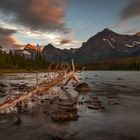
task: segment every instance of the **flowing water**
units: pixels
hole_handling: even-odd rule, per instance
[[[21,119],[22,121],[21,125],[14,125],[13,123],[14,117],[10,117],[0,116],[0,140],[16,140],[14,139],[23,140],[53,140],[57,135],[58,139],[75,140],[140,140],[140,72],[114,71],[92,71],[88,72],[76,73],[81,82],[85,82],[89,84],[91,89],[89,92],[84,93],[75,91],[73,86],[73,82],[68,84],[66,90],[63,90],[59,87],[53,89],[55,93],[59,95],[59,98],[71,99],[76,98],[77,100],[76,108],[79,109],[77,113],[79,117],[77,120],[73,121],[59,122],[55,122],[50,119],[45,113],[41,113],[38,111],[33,115],[21,115]],[[0,76],[0,82],[6,85],[5,90],[2,94],[7,94],[12,87],[11,85],[16,84],[25,84],[29,86],[35,86],[35,74],[30,74],[24,73],[22,74],[6,74]],[[94,97],[97,97],[102,103],[104,107],[103,109],[95,109],[89,108],[89,105],[84,102],[84,101]],[[40,82],[44,81],[46,73],[40,73],[39,76]],[[3,102],[4,96],[0,97],[0,102]]]

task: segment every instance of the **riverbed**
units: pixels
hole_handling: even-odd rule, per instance
[[[20,125],[15,125],[14,122],[15,116],[4,116],[0,117],[0,139],[9,140],[19,139],[20,140],[58,140],[110,140],[139,140],[140,138],[140,79],[140,72],[126,71],[85,71],[87,72],[78,73],[76,74],[81,82],[85,82],[89,84],[91,90],[87,92],[79,92],[74,90],[74,85],[73,81],[68,84],[65,89],[61,89],[60,87],[56,87],[50,92],[54,92],[48,95],[51,96],[57,96],[57,99],[52,103],[48,103],[48,101],[43,102],[43,112],[41,107],[36,107],[33,114],[23,114],[20,116],[22,121]],[[76,115],[77,113],[78,118],[74,120],[68,121],[54,121],[46,115],[46,111],[53,108],[57,103],[61,99],[69,101],[77,100],[74,106],[77,110]],[[34,86],[36,83],[36,77],[34,73],[31,74],[25,73],[15,74],[5,74],[0,76],[0,81],[4,86],[2,90],[1,94],[8,94],[12,88],[17,93],[16,85],[14,88],[13,85],[20,84],[18,85]],[[94,98],[94,99],[98,98],[98,103],[99,101],[103,104],[101,108],[95,108],[88,102]],[[45,81],[47,73],[41,73],[38,75],[39,79],[39,83]],[[0,96],[0,104],[4,101],[5,96]]]

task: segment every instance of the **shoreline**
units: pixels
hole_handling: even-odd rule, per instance
[[[9,69],[0,69],[0,75],[8,73],[38,73],[36,72],[41,73],[47,73],[48,71],[49,70],[29,70],[31,71],[22,69],[15,70],[17,69],[14,70],[12,69],[13,70]],[[86,71],[90,71],[88,72],[93,71],[114,71],[119,72],[120,71],[124,71],[129,72],[127,71],[134,72],[139,72],[140,70],[105,70],[101,69],[103,70],[99,69],[95,70],[96,69],[92,70],[84,70]],[[53,70],[49,71],[51,72],[53,72]],[[79,71],[81,70],[76,70]]]

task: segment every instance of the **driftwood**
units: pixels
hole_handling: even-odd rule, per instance
[[[66,83],[62,86],[64,86],[72,79],[76,81],[78,84],[79,82],[79,81],[75,74],[75,69],[73,61],[72,62],[72,66],[73,70],[69,71],[70,72],[64,71],[60,72],[58,75],[58,76],[51,80],[49,78],[48,82],[43,83],[38,85],[32,89],[31,89],[24,94],[23,94],[20,96],[14,99],[8,100],[1,104],[0,105],[0,111],[4,110],[11,107],[15,106],[19,103],[21,103],[28,99],[29,98],[35,95],[39,95],[43,93],[45,91],[47,91],[53,87],[61,83],[66,79],[68,79]]]

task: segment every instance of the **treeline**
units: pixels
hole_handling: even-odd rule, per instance
[[[112,60],[104,61],[96,62],[91,64],[87,64],[86,67],[87,70],[140,70],[140,57],[130,57],[132,58],[127,58]]]
[[[26,59],[24,55],[22,56],[14,54],[14,55],[11,53],[7,53],[2,50],[2,47],[0,47],[0,71],[5,70],[25,70],[29,71],[36,70],[48,70],[50,67],[51,65],[51,69],[56,69],[57,64],[55,63],[51,64],[43,57],[39,53],[32,59]],[[93,63],[82,66],[76,66],[77,71],[78,70],[81,70],[84,66],[86,70],[140,70],[140,57],[131,57],[133,58],[128,58],[112,60],[104,61],[100,61]],[[63,69],[68,66],[67,65],[61,64],[60,63],[56,70]]]
[[[38,53],[34,59],[26,59],[24,55],[22,56],[10,53],[7,53],[2,50],[2,47],[0,47],[0,67],[1,71],[3,69],[7,70],[5,69],[16,70],[21,70],[21,69],[30,71],[31,70],[44,70],[48,68],[49,64],[45,58],[44,58],[39,54]]]

